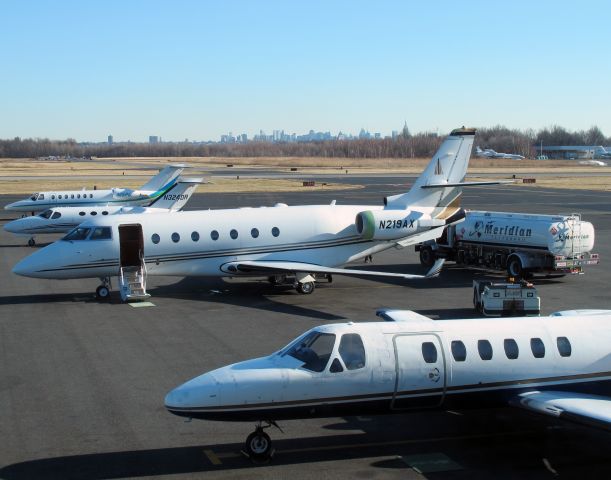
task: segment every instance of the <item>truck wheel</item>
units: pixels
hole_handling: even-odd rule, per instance
[[[521,277],[523,274],[523,269],[521,261],[519,257],[513,256],[508,260],[507,267],[507,272],[510,276],[515,277]]]
[[[432,248],[429,246],[423,246],[420,250],[420,262],[422,266],[429,267],[433,266],[433,265],[435,261],[435,255],[433,252]]]

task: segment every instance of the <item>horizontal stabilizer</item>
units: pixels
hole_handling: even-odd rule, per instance
[[[320,265],[299,262],[281,261],[247,261],[231,262],[222,266],[222,270],[229,273],[258,274],[286,273],[333,274],[353,276],[365,276],[388,277],[407,279],[426,279],[438,276],[444,263],[444,259],[438,259],[426,275],[405,274],[397,273],[363,270],[325,267]]]
[[[497,181],[468,182],[450,183],[430,184],[421,186],[422,189],[447,188],[452,187],[484,186],[487,185],[494,185],[514,183],[516,182],[513,180],[499,180]]]
[[[510,401],[510,405],[517,406],[535,412],[589,426],[594,426],[611,431],[611,398],[581,393],[554,391],[532,391],[519,394]]]

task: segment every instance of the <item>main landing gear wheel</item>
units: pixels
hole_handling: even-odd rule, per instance
[[[247,438],[245,446],[245,453],[254,461],[268,461],[273,454],[271,437],[263,431],[263,427],[259,426]]]
[[[107,286],[103,285],[100,285],[96,290],[96,297],[101,300],[106,300],[109,298],[110,294],[110,290]]]
[[[301,294],[310,294],[314,291],[315,287],[315,283],[310,281],[311,282],[301,282],[297,283],[296,288],[297,291]]]
[[[432,267],[435,261],[435,256],[431,247],[429,246],[424,246],[420,248],[420,252],[419,256],[421,265],[427,267]]]
[[[32,236],[28,241],[28,246],[33,247],[34,247],[36,243],[34,238]]]

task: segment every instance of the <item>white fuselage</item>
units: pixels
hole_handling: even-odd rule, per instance
[[[98,240],[58,241],[24,259],[12,270],[18,274],[42,278],[76,278],[113,276],[118,274],[121,245],[119,234],[119,225],[138,224],[142,227],[143,252],[149,275],[206,276],[235,276],[236,272],[227,271],[225,265],[241,260],[292,261],[327,266],[339,266],[396,245],[394,240],[365,240],[358,234],[355,225],[356,214],[365,210],[382,210],[380,206],[361,206],[319,205],[315,206],[284,206],[219,210],[177,212],[160,221],[158,216],[142,215],[115,215],[87,221],[80,227],[112,226],[112,240]],[[405,221],[396,228],[395,239],[404,237],[423,231],[416,222]],[[406,218],[422,219],[427,217],[427,213],[405,211]]]
[[[314,328],[281,350],[269,356],[230,365],[199,376],[171,391],[165,398],[166,409],[178,415],[217,420],[269,420],[354,414],[399,412],[416,408],[494,405],[506,405],[509,398],[526,391],[556,389],[603,394],[611,393],[611,310],[603,314],[591,315],[435,321],[413,319],[391,322],[333,324]],[[313,333],[331,336],[331,340],[312,346],[320,356],[320,364],[290,354],[304,345]],[[359,336],[365,350],[359,359],[358,349],[345,348],[356,343],[352,339],[342,347],[346,335]]]
[[[5,206],[6,210],[29,212],[35,212],[55,207],[66,206],[101,206],[124,205],[144,205],[152,201],[151,195],[155,193],[151,191],[142,192],[138,191],[130,191],[126,189],[111,189],[107,190],[83,190],[73,191],[43,192],[35,194],[28,199],[17,201]]]

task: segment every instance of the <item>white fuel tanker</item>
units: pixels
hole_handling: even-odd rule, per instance
[[[462,264],[502,270],[506,269],[509,275],[519,277],[531,272],[560,273],[581,273],[584,265],[598,264],[600,256],[591,252],[594,247],[595,232],[592,223],[581,220],[580,214],[562,215],[545,215],[501,212],[467,211],[463,222],[447,227],[440,239],[416,245],[416,251],[420,251],[420,260],[423,265],[430,265],[439,257]]]

